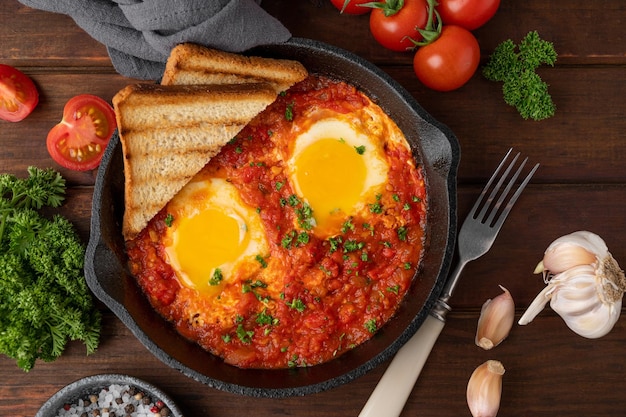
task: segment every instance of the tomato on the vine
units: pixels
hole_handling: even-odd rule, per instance
[[[439,0],[438,5],[436,9],[439,13],[442,21],[444,25],[457,25],[469,30],[473,30],[478,28],[483,25],[493,17],[500,5],[500,0]]]
[[[71,98],[64,107],[62,121],[51,129],[47,137],[47,149],[51,156],[59,165],[72,170],[83,171],[94,169],[99,165],[105,149],[116,127],[116,120],[113,108],[101,98],[93,95],[83,94]]]
[[[360,15],[368,13],[372,10],[370,7],[360,6],[363,4],[371,2],[371,0],[331,0],[332,4],[343,14],[356,15]]]
[[[374,8],[371,13],[370,18],[370,31],[375,39],[384,47],[394,51],[405,52],[414,48],[413,40],[419,40],[423,38],[419,31],[424,28],[428,20],[429,13],[427,0],[384,0],[386,1],[372,3]]]
[[[0,64],[0,119],[15,122],[21,121],[31,113],[38,103],[39,97],[37,89],[33,81],[25,74],[13,67],[4,64]]]
[[[431,43],[420,47],[415,54],[413,62],[414,71],[420,81],[429,88],[439,91],[450,91],[458,88],[465,84],[473,75],[478,67],[480,58],[480,50],[478,42],[472,33],[468,30],[459,26],[451,25],[444,25],[441,30],[441,34]]]

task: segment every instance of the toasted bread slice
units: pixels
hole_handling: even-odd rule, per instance
[[[125,182],[125,211],[123,219],[122,231],[125,240],[133,239],[194,175],[204,167],[208,161],[250,121],[276,99],[276,92],[270,84],[161,86],[152,84],[135,84],[125,87],[116,94],[113,101],[124,158]]]
[[[191,43],[182,43],[173,48],[167,61],[161,84],[165,85],[216,84],[229,84],[266,82],[271,84],[278,93],[286,90],[294,84],[306,78],[308,73],[302,64],[296,61],[283,59],[277,59],[253,56],[246,56],[217,50]]]

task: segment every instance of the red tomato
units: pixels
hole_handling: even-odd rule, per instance
[[[471,31],[483,25],[493,17],[499,7],[500,0],[439,0],[439,4],[436,8],[440,15],[442,22],[446,25],[457,25],[465,28]]]
[[[62,121],[50,130],[47,137],[47,145],[48,151],[54,160],[60,165],[66,168],[79,171],[84,171],[96,168],[99,164],[105,149],[116,127],[116,122],[114,110],[108,103],[99,97],[86,94],[73,97],[67,102],[64,108]]]
[[[32,80],[26,75],[20,71],[8,65],[0,64],[0,119],[15,122],[21,121],[31,113],[38,103],[39,94],[36,87]]]
[[[471,32],[459,26],[447,25],[442,28],[441,35],[433,42],[419,48],[415,54],[413,62],[414,70],[419,80],[429,88],[439,91],[450,91],[458,88],[465,84],[474,74],[479,64],[480,56],[480,50],[478,42]]]
[[[368,3],[373,0],[331,0],[332,4],[339,10],[340,10],[342,14],[357,15],[365,14],[371,11],[371,7],[363,7],[359,5],[363,4]]]
[[[373,9],[370,16],[370,30],[375,39],[382,45],[391,50],[402,52],[410,50],[414,48],[414,44],[411,39],[418,41],[422,39],[418,29],[423,29],[427,22],[429,13],[428,10],[428,5],[426,0],[386,0],[387,7]]]

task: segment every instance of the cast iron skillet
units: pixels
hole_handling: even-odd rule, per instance
[[[86,255],[85,270],[88,285],[97,297],[108,306],[144,345],[148,350],[166,364],[192,378],[216,389],[257,397],[283,397],[304,395],[325,390],[353,380],[390,358],[416,331],[426,317],[439,294],[447,276],[453,254],[456,234],[456,175],[460,154],[458,141],[449,129],[432,118],[407,91],[377,67],[347,51],[312,40],[295,38],[286,43],[257,47],[248,54],[298,60],[312,73],[320,73],[348,81],[363,91],[386,111],[405,133],[417,162],[424,167],[429,201],[426,249],[421,267],[414,278],[414,282],[396,315],[369,341],[328,363],[305,368],[277,370],[261,370],[241,369],[227,364],[182,337],[153,310],[127,269],[127,262],[121,230],[121,223],[124,207],[124,180],[121,144],[115,135],[107,148],[98,171],[93,199],[91,233]]]

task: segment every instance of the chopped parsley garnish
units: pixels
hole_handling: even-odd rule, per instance
[[[292,121],[293,119],[293,110],[294,104],[293,102],[288,104],[285,110],[285,119],[289,121]]]
[[[399,285],[396,284],[396,285],[389,287],[387,287],[387,291],[391,292],[397,295],[399,294]]]
[[[209,285],[213,286],[217,285],[222,281],[223,277],[223,275],[220,268],[215,268],[211,277],[209,280]]]
[[[297,240],[298,245],[304,245],[308,243],[310,239],[310,237],[308,233],[304,232],[300,232],[298,235]]]
[[[256,323],[262,326],[265,325],[277,325],[279,321],[277,318],[275,318],[266,312],[266,308],[265,308],[259,313],[258,314],[256,320],[255,319]]]
[[[342,240],[341,236],[336,236],[338,237],[332,237],[328,239],[328,240],[330,247],[330,253],[332,253],[338,250],[342,242]]]
[[[407,237],[408,230],[406,227],[402,226],[401,226],[397,229],[397,233],[398,237],[401,241],[406,241]]]
[[[258,253],[255,257],[255,260],[260,263],[260,265],[264,268],[268,267],[267,266],[267,263],[263,257],[259,254]]]
[[[288,362],[288,367],[292,368],[297,366],[298,357],[295,353],[290,360]]]
[[[306,308],[306,306],[302,300],[298,298],[294,298],[290,303],[287,303],[287,306],[298,311],[299,312],[303,312]]]
[[[300,246],[305,245],[310,242],[310,237],[308,233],[304,231],[299,233],[295,230],[292,230],[284,236],[281,242],[282,247],[286,249],[292,249],[295,240],[296,246]]]
[[[376,202],[368,205],[370,209],[370,213],[371,212],[375,214],[380,214],[383,212],[383,208],[381,203],[382,195],[377,193],[376,198]]]
[[[404,265],[403,264],[405,270],[409,270],[413,267],[412,266],[410,262],[405,262]]]
[[[365,244],[363,242],[359,242],[355,240],[347,240],[343,245],[344,249],[344,253],[347,253],[355,251],[363,248]]]
[[[371,319],[367,321],[364,324],[365,329],[371,333],[375,333],[377,329],[376,319]]]
[[[313,217],[313,211],[311,207],[306,203],[302,203],[302,207],[296,208],[296,213],[299,225],[305,230],[311,230],[315,223]]]
[[[167,227],[171,227],[173,223],[174,219],[173,215],[170,213],[168,213],[164,220],[165,223]]]
[[[245,344],[249,344],[251,341],[253,334],[254,336],[254,331],[250,330],[245,330],[245,329],[242,324],[239,324],[236,331],[237,336],[241,341],[241,342]]]
[[[356,151],[359,155],[363,155],[365,153],[366,147],[363,145],[359,146],[356,146],[354,147]]]
[[[293,242],[293,241],[296,236],[297,232],[294,230],[292,230],[284,236],[281,242],[282,247],[286,249],[291,249]]]
[[[280,191],[284,185],[284,183],[282,182],[277,181],[275,184],[275,189],[278,191]]]
[[[259,280],[255,280],[257,281],[246,281],[242,286],[242,293],[254,292],[254,289],[259,288],[267,288],[267,284]],[[258,294],[257,297],[258,299]]]
[[[287,201],[288,201],[289,206],[294,207],[301,203],[300,202],[299,198],[295,194],[291,194],[293,195],[290,195]]]
[[[353,223],[352,222],[353,217],[349,217],[343,224],[341,230],[342,233],[345,233],[350,230],[350,231],[354,231],[355,227]]]

